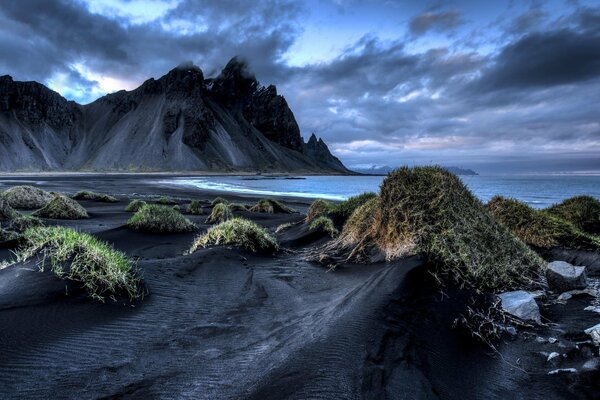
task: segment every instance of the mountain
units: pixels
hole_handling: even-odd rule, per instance
[[[356,167],[352,168],[352,171],[365,174],[376,175],[385,175],[397,168],[386,166],[380,166],[374,165],[369,167]],[[453,173],[457,175],[478,175],[478,173],[472,170],[453,166],[443,167]]]
[[[7,76],[0,77],[0,171],[26,170],[111,171],[183,171],[349,173],[338,159],[331,154],[326,144],[313,134],[307,142],[303,141],[297,122],[284,97],[278,94],[275,86],[262,87],[243,61],[234,57],[216,78],[206,80],[201,69],[192,64],[180,65],[159,79],[149,79],[136,89],[109,94],[87,105],[81,105],[66,99],[38,82],[18,82]]]

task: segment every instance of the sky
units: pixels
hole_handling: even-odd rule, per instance
[[[109,92],[135,88],[150,77],[160,77],[177,65],[190,61],[201,67],[207,77],[216,76],[232,56],[244,57],[262,84],[275,84],[292,109],[305,139],[314,131],[348,167],[438,164],[472,168],[481,173],[600,173],[600,0],[499,1],[317,0],[298,1],[288,0],[121,0],[3,0],[0,10],[0,75],[8,74],[17,80],[34,80],[45,84],[65,97],[86,104]]]

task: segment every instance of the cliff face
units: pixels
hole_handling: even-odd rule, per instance
[[[322,172],[348,172],[341,162],[331,154],[324,143],[314,137],[304,144],[294,116],[283,97],[277,94],[275,86],[262,87],[241,60],[233,58],[216,79],[206,79],[199,68],[191,64],[181,65],[159,79],[149,79],[135,90],[112,93],[84,106],[68,101],[43,85],[33,82],[15,82],[9,76],[0,77],[0,170],[58,170],[201,171]]]

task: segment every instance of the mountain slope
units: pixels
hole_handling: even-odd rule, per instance
[[[10,76],[0,77],[0,170],[185,171],[235,171],[345,173],[349,171],[330,152],[324,142],[313,135],[307,143],[303,141],[296,121],[284,98],[278,94],[274,86],[262,87],[248,70],[245,63],[234,57],[216,79],[206,79],[199,68],[190,64],[179,66],[157,80],[149,79],[135,90],[115,92],[83,106],[65,99],[37,82],[14,82]]]

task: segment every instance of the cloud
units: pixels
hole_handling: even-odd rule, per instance
[[[451,11],[429,11],[419,14],[412,18],[409,26],[410,32],[414,35],[422,35],[430,31],[437,31],[439,32],[448,31],[459,26],[464,22],[459,11],[453,10]]]

